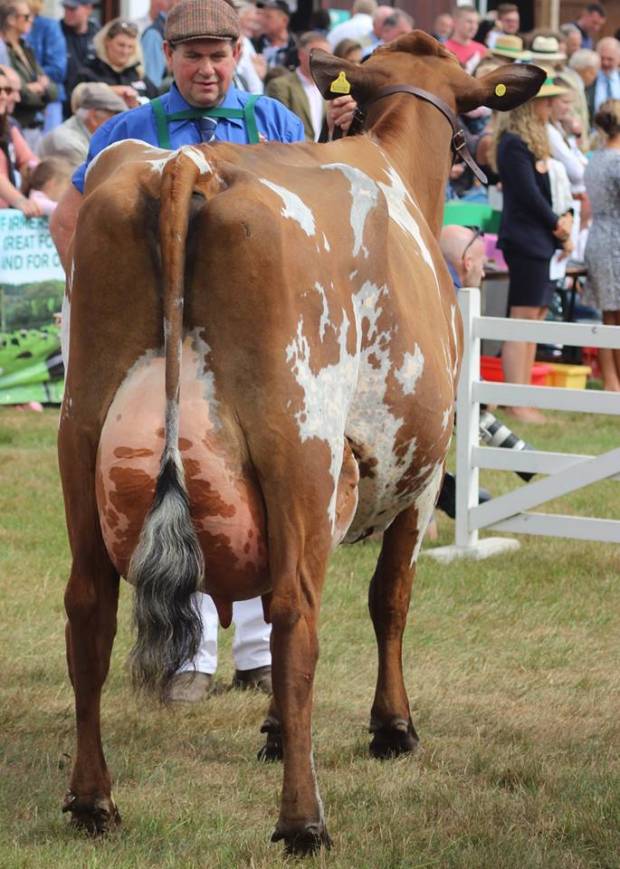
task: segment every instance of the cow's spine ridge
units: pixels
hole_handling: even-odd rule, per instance
[[[204,560],[191,517],[189,501],[179,447],[179,408],[183,318],[185,254],[191,195],[200,174],[200,166],[181,151],[167,162],[163,175],[160,198],[160,237],[164,285],[163,299],[166,407],[165,422],[165,442],[153,505],[146,517],[137,547],[132,557],[127,578],[135,586],[134,621],[136,640],[131,655],[132,676],[136,687],[159,693],[164,699],[168,682],[181,666],[196,655],[201,640],[202,626],[194,595],[204,575]]]

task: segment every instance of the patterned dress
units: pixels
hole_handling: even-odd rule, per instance
[[[585,185],[592,206],[593,221],[588,236],[585,252],[585,261],[588,271],[583,299],[584,303],[595,307],[602,311],[620,310],[620,149],[601,149],[593,154],[585,173]]]

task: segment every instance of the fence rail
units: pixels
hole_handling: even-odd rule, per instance
[[[534,407],[565,411],[620,415],[620,394],[572,389],[483,382],[480,378],[480,339],[510,340],[620,349],[620,327],[573,324],[485,317],[480,314],[480,291],[474,287],[460,290],[459,296],[464,326],[464,354],[457,399],[456,455],[456,504],[455,545],[428,550],[428,554],[446,561],[459,556],[480,557],[518,547],[518,542],[512,538],[478,538],[482,529],[620,543],[620,520],[538,513],[531,510],[547,501],[570,494],[585,486],[604,480],[620,481],[620,447],[598,456],[529,450],[521,451],[479,446],[480,403]],[[479,468],[530,472],[543,476],[479,506]]]

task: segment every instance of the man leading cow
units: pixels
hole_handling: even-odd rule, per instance
[[[240,29],[237,14],[225,0],[181,0],[167,16],[163,49],[174,76],[174,83],[169,93],[152,103],[121,114],[106,124],[93,136],[87,160],[75,173],[72,187],[59,205],[50,228],[64,266],[68,269],[71,243],[83,197],[86,170],[98,154],[110,144],[126,139],[138,139],[163,148],[174,148],[214,140],[240,144],[264,141],[296,142],[305,140],[303,124],[295,115],[278,102],[265,97],[256,98],[238,90],[231,84],[240,51]],[[235,639],[232,647],[236,668],[234,684],[240,687],[252,686],[270,692],[270,626],[265,624],[260,597],[234,604]],[[186,664],[169,686],[168,700],[196,702],[208,695],[216,667],[218,618],[212,599],[197,591],[196,599],[203,625],[203,637],[198,655]]]

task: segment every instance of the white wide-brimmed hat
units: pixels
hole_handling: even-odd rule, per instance
[[[553,63],[566,60],[566,54],[560,50],[560,45],[556,37],[550,36],[537,35],[533,40],[530,49],[532,62],[544,64],[545,61]]]

